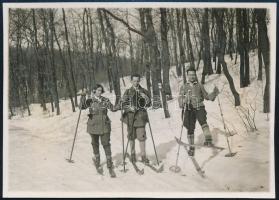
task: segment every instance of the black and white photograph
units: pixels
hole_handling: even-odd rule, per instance
[[[4,87],[3,104],[3,197],[97,197],[188,198],[221,197],[271,198],[275,198],[274,141],[274,125],[276,65],[276,3],[246,3],[128,2],[103,2],[73,3],[58,2],[54,3],[3,3],[3,36],[4,50],[3,83]]]

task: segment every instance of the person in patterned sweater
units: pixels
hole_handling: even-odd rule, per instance
[[[107,166],[109,170],[111,177],[116,177],[115,173],[113,170],[113,164],[111,154],[110,134],[111,132],[111,121],[107,115],[108,109],[115,112],[121,108],[118,106],[113,106],[113,105],[108,98],[102,96],[104,89],[102,85],[98,84],[94,87],[94,95],[91,97],[86,99],[86,93],[82,93],[82,109],[86,109],[89,108],[89,111],[87,125],[87,131],[91,137],[91,142],[93,149],[93,153],[94,155],[93,160],[97,170],[100,169],[100,159],[99,144],[99,140],[101,140],[101,143],[105,152],[106,157],[107,161]]]
[[[182,108],[182,118],[183,120],[184,111],[185,109],[185,114],[183,124],[187,130],[187,136],[189,144],[194,144],[194,133],[196,121],[197,119],[201,126],[205,137],[204,145],[212,145],[212,138],[209,127],[207,123],[207,116],[206,118],[207,113],[205,109],[204,102],[203,104],[204,99],[214,101],[216,97],[220,92],[216,86],[211,94],[207,92],[202,84],[198,83],[196,74],[196,70],[193,68],[189,68],[187,71],[188,82],[181,86],[178,100],[180,108]],[[189,152],[189,156],[194,156],[195,147],[191,146]]]

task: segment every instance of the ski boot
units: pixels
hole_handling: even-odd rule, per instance
[[[213,146],[211,133],[210,132],[209,128],[207,124],[204,124],[202,127],[203,132],[205,136],[205,139],[204,146],[210,146],[208,147]]]
[[[111,178],[115,178],[116,176],[115,172],[113,168],[114,168],[113,165],[113,163],[111,159],[108,159],[107,161],[107,165],[109,172]]]
[[[146,156],[142,156],[141,158],[141,162],[145,164],[149,164],[149,160]]]
[[[194,145],[194,134],[193,133],[191,134],[188,133],[187,137],[188,139],[188,141],[190,145]],[[195,147],[194,146],[190,146],[189,150],[188,151],[188,155],[192,157],[194,156],[195,151]]]
[[[103,169],[100,164],[100,157],[94,157],[96,158],[93,157],[92,159],[96,168],[97,172],[97,173],[102,174],[103,174]]]
[[[190,147],[188,153],[189,156],[194,157],[195,149],[195,147],[191,146]]]
[[[133,163],[137,162],[136,161],[136,154],[131,154],[130,161]]]
[[[206,138],[205,137],[204,146],[209,146],[207,147],[214,146],[212,142],[212,138],[211,137],[209,138],[210,137]]]

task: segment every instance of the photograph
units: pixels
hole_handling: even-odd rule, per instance
[[[3,164],[2,197],[133,198],[275,198],[275,158],[274,145],[276,60],[276,3],[252,3],[158,2],[80,2],[70,3],[62,2],[46,3],[31,2],[27,3],[3,3]]]

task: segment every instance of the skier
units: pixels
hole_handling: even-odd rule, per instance
[[[219,93],[218,87],[215,87],[212,93],[208,94],[203,85],[198,83],[195,69],[191,67],[187,71],[188,82],[183,85],[180,89],[179,98],[178,97],[179,106],[182,110],[182,117],[185,109],[185,113],[183,125],[187,130],[187,136],[189,144],[194,144],[194,134],[196,119],[198,121],[202,128],[205,138],[204,145],[213,146],[212,142],[212,138],[207,121],[207,116],[206,118],[207,113],[204,106],[203,101],[204,99],[214,101],[216,97]],[[194,156],[195,148],[191,146],[188,153],[190,156]],[[186,107],[184,110],[184,105]]]
[[[90,135],[92,140],[91,141],[92,146],[94,155],[93,160],[96,167],[98,173],[102,174],[103,172],[102,168],[100,165],[99,140],[99,138],[104,149],[107,161],[107,167],[109,171],[111,177],[117,177],[113,169],[113,164],[111,154],[110,134],[111,130],[111,122],[107,114],[107,110],[109,109],[113,112],[119,111],[119,106],[113,106],[109,99],[102,96],[104,89],[102,85],[96,84],[93,91],[93,97],[86,99],[86,93],[82,93],[82,99],[83,105],[82,109],[86,109],[89,108],[89,111],[87,125],[87,131]]]
[[[128,139],[130,141],[131,155],[131,162],[134,163],[136,162],[135,139],[138,139],[141,153],[141,158],[143,163],[148,164],[149,161],[146,155],[146,151],[145,146],[146,142],[146,135],[145,126],[148,121],[148,117],[146,108],[151,106],[151,99],[149,94],[147,90],[139,85],[141,76],[138,74],[131,75],[131,80],[132,86],[126,90],[122,98],[122,106],[124,110],[123,115],[121,119],[127,125]]]

